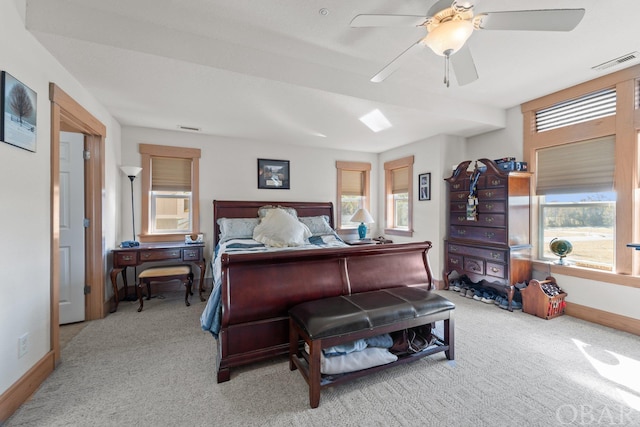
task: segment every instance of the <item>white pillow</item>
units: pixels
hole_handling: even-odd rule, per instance
[[[255,227],[259,224],[259,218],[219,218],[217,222],[220,228],[219,243],[221,243],[234,238],[252,238]]]
[[[317,235],[334,234],[334,231],[329,224],[329,217],[325,215],[320,216],[299,217],[299,220],[303,223],[308,226],[313,236]]]
[[[363,350],[352,352],[345,355],[330,357],[326,357],[321,353],[321,366],[320,370],[322,374],[338,374],[356,371],[390,363],[396,361],[398,357],[385,348],[373,347],[368,347]]]
[[[268,246],[275,247],[299,246],[304,245],[306,240],[312,235],[308,227],[302,223],[296,218],[282,209],[269,209],[265,216],[255,228],[253,234],[253,239]]]
[[[298,218],[297,212],[295,208],[278,205],[264,205],[258,209],[258,217],[260,218],[264,218],[269,211],[275,209],[279,209],[283,210],[287,212],[295,218]]]

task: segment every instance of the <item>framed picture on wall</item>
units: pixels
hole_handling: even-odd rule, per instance
[[[34,152],[36,151],[37,111],[37,94],[5,71],[1,72],[0,90],[2,95],[2,101],[0,105],[1,118],[0,123],[0,140],[23,149]]]
[[[290,162],[287,160],[258,159],[258,189],[290,189],[290,168],[289,170]]]
[[[430,173],[422,173],[424,174],[419,174],[418,179],[419,201],[427,200],[431,200],[430,187]]]

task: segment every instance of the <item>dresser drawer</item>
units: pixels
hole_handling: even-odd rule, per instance
[[[505,262],[507,258],[507,252],[503,250],[493,249],[488,249],[471,246],[462,245],[458,244],[449,244],[448,247],[449,254],[469,255],[472,256],[485,259],[488,261],[501,262]]]
[[[499,278],[506,278],[506,265],[504,264],[499,264],[490,262],[486,262],[486,275]]]
[[[468,190],[469,186],[469,179],[465,179],[460,181],[454,182],[450,184],[450,189],[451,191],[455,191]]]
[[[477,209],[480,214],[485,213],[506,213],[506,205],[505,201],[500,201],[488,200],[486,201],[480,200]]]
[[[458,269],[463,268],[463,256],[459,255],[451,254],[451,252],[448,256],[448,264],[450,269]]]
[[[494,227],[503,227],[506,225],[505,214],[495,214],[489,213],[487,214],[479,214],[477,223],[478,225]]]
[[[114,265],[118,266],[122,266],[137,265],[137,252],[123,252],[121,253],[115,253]]]
[[[469,196],[469,192],[463,192],[465,191],[461,192],[451,192],[450,195],[451,202],[452,206],[455,202],[464,202],[466,205]]]
[[[165,260],[176,259],[181,259],[181,249],[164,249],[162,250],[144,251],[140,251],[140,259],[143,261]]]
[[[450,216],[450,224],[455,224],[464,225],[470,222],[471,223],[476,223],[473,221],[468,221],[467,219],[466,212],[452,212]]]
[[[506,185],[507,183],[507,178],[495,175],[487,175],[484,183],[487,188],[492,187],[501,187]]]
[[[464,264],[463,269],[468,272],[481,275],[485,275],[484,260],[477,258],[468,257],[464,257]]]
[[[502,228],[495,228],[474,226],[452,225],[450,227],[450,237],[456,238],[480,241],[481,242],[506,243],[506,235],[507,237],[506,229]]]
[[[506,188],[486,188],[481,190],[478,190],[477,195],[479,201],[498,199],[506,199]]]
[[[198,261],[202,259],[202,249],[200,248],[185,248],[187,249],[183,249],[183,260],[187,261],[191,260],[195,260]]]
[[[467,198],[463,199],[465,200],[453,201],[451,202],[450,207],[450,211],[453,212],[466,212],[467,202]]]

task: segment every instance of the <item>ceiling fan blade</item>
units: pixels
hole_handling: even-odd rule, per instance
[[[478,79],[478,75],[476,67],[468,45],[465,44],[463,47],[450,57],[450,59],[458,85],[461,86],[468,84]]]
[[[424,16],[406,15],[387,15],[365,14],[361,14],[354,17],[349,25],[354,28],[365,27],[403,27],[420,26],[428,19]]]
[[[482,18],[479,28],[489,30],[514,30],[537,31],[571,31],[579,24],[585,13],[585,9],[545,9],[541,10],[508,11],[496,12],[490,12],[479,14]]]
[[[370,79],[371,82],[378,83],[383,81],[388,77],[400,67],[402,63],[409,55],[406,55],[411,51],[416,50],[424,46],[420,43],[422,39],[420,39],[404,51],[390,62],[386,66]]]

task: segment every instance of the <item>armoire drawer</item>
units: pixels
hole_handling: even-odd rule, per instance
[[[502,243],[506,244],[507,236],[506,228],[497,228],[457,225],[450,225],[450,236],[453,238],[457,238],[469,240],[474,240],[482,242]]]
[[[507,251],[503,250],[495,249],[487,249],[473,246],[469,246],[458,244],[449,244],[448,247],[449,257],[452,254],[467,255],[485,259],[489,261],[500,262],[505,262],[507,259]]]

